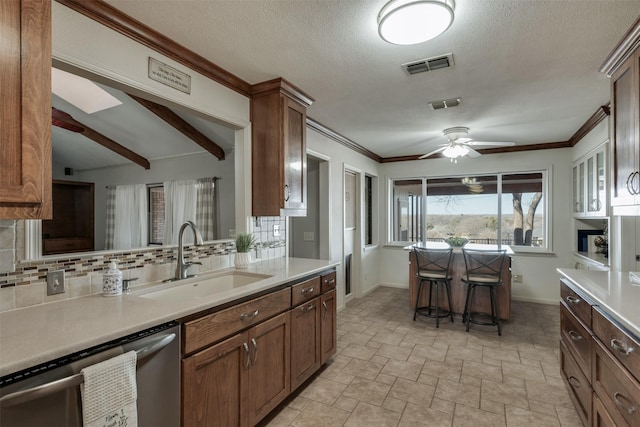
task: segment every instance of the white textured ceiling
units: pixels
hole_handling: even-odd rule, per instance
[[[204,152],[204,149],[152,113],[123,92],[104,85],[98,85],[121,101],[121,105],[91,114],[86,113],[56,95],[52,95],[52,106],[69,114],[76,120],[119,144],[150,160]],[[123,157],[75,132],[52,126],[52,161],[60,167],[70,167],[79,171],[132,163]],[[233,150],[234,142],[234,131],[211,121],[174,109],[174,112],[200,132],[216,143],[227,153]]]
[[[430,41],[414,46],[399,46],[386,43],[377,36],[376,16],[387,0],[198,0],[105,0],[110,4],[252,84],[282,76],[316,99],[308,111],[310,117],[383,157],[421,154],[435,148],[444,141],[440,131],[451,126],[468,126],[471,137],[478,140],[509,141],[524,144],[565,141],[601,106],[609,102],[609,80],[597,71],[601,63],[640,13],[640,0],[456,0],[455,21],[446,33]],[[452,52],[456,67],[408,77],[400,67],[402,63]],[[462,96],[461,107],[433,112],[427,105],[428,101]]]

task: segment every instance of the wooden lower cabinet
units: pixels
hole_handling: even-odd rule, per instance
[[[256,326],[249,331],[249,340],[252,357],[249,373],[249,425],[255,425],[290,394],[290,313],[286,312]]]
[[[247,396],[248,382],[247,368],[250,361],[250,356],[247,345],[248,332],[243,332],[184,359],[182,363],[182,427],[201,426],[248,426]]]
[[[314,373],[318,370],[321,365],[321,348],[320,323],[321,319],[320,300],[319,296],[291,310],[291,390],[292,392]]]
[[[253,426],[274,408],[289,394],[289,372],[290,314],[286,312],[195,354],[183,360],[182,387],[183,427],[198,426]]]
[[[628,424],[618,417],[614,420],[612,415],[607,411],[595,392],[593,395],[593,427],[628,427]]]
[[[328,359],[336,353],[337,348],[336,329],[337,305],[336,292],[335,288],[321,296],[321,318],[320,322],[321,344],[321,364],[326,363]]]

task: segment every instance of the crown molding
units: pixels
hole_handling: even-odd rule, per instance
[[[245,96],[249,97],[251,89],[250,84],[162,34],[101,0],[54,0],[59,3],[98,22],[115,31],[126,36],[151,49],[160,53]]]

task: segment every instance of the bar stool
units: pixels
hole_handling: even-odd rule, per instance
[[[467,283],[468,287],[463,315],[463,321],[466,325],[466,330],[468,333],[470,323],[485,325],[495,325],[498,329],[498,335],[501,335],[501,321],[497,304],[496,291],[496,287],[503,285],[501,274],[504,262],[506,258],[506,250],[479,250],[462,248],[466,271],[465,276],[462,277],[462,282]],[[486,287],[489,291],[491,310],[491,321],[489,322],[478,319],[477,316],[485,313],[470,313],[475,287]]]
[[[453,315],[450,288],[451,275],[449,269],[452,257],[452,248],[440,249],[431,249],[418,247],[414,247],[413,251],[417,264],[417,270],[416,277],[421,280],[418,285],[418,289],[413,319],[415,321],[418,314],[436,318],[436,327],[439,328],[439,319],[443,317],[450,317],[453,323]],[[425,282],[429,282],[429,299],[428,306],[419,306],[421,291]],[[448,303],[448,310],[441,311],[439,289],[443,283]],[[434,287],[435,289],[435,303],[432,299]],[[431,313],[435,310],[435,314]]]

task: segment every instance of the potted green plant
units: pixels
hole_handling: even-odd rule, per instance
[[[251,261],[251,256],[250,251],[251,247],[255,242],[255,238],[252,234],[248,233],[238,233],[235,239],[236,250],[235,261],[235,267],[239,269],[247,269]]]

